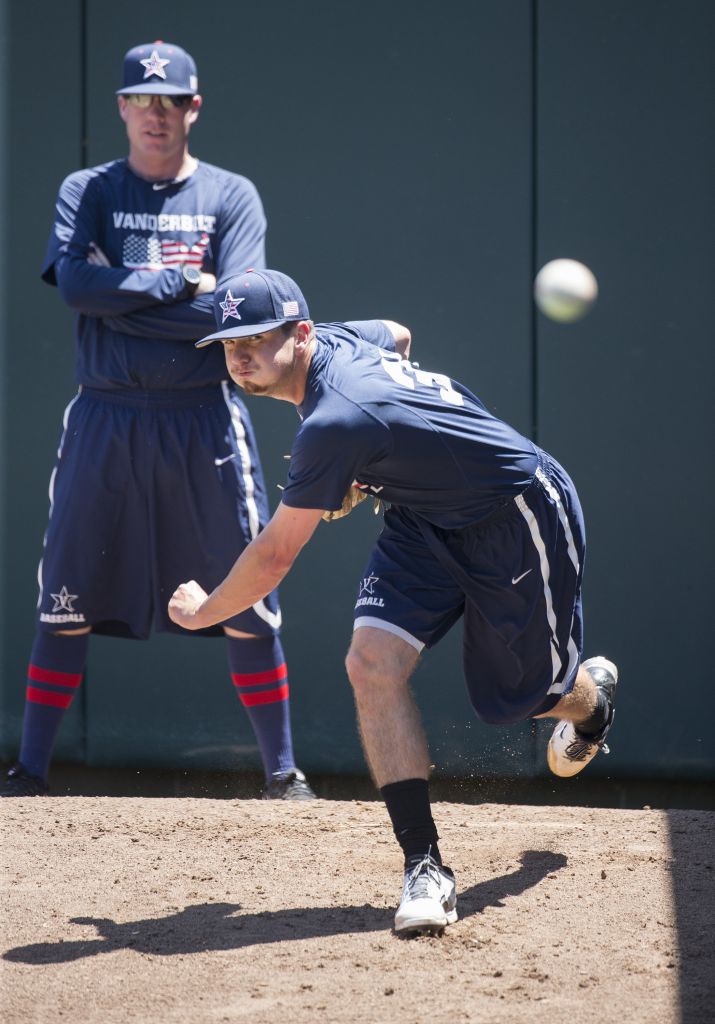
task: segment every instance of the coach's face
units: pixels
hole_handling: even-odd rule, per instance
[[[164,160],[182,154],[186,146],[191,125],[196,121],[202,101],[199,95],[180,97],[181,103],[177,107],[169,100],[166,107],[167,98],[152,94],[149,106],[139,106],[131,96],[120,95],[118,99],[119,113],[126,126],[130,147],[130,154],[140,155],[146,159],[154,157]]]
[[[312,325],[308,320],[288,323],[272,330],[251,336],[223,341],[224,350],[228,372],[233,380],[248,394],[269,396],[299,403],[303,400],[310,345],[312,337]]]

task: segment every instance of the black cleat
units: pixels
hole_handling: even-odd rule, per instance
[[[274,773],[271,781],[266,784],[261,794],[261,799],[270,800],[308,801],[316,799],[316,795],[310,787],[303,773],[297,767],[283,772]]]
[[[49,787],[40,777],[29,774],[22,764],[18,762],[9,769],[4,779],[0,784],[0,797],[27,797],[47,795],[49,791]]]

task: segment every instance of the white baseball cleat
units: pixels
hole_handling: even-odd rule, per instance
[[[605,694],[608,704],[608,717],[603,727],[595,735],[585,735],[579,732],[572,722],[563,719],[558,722],[550,739],[547,750],[547,759],[550,770],[556,775],[562,777],[572,777],[579,773],[596,755],[600,750],[607,754],[609,750],[605,740],[614,720],[614,699],[618,676],[618,670],[614,663],[603,657],[595,657],[582,662],[582,667],[588,671],[599,689]]]
[[[430,856],[426,855],[409,866],[405,873],[401,902],[395,916],[395,931],[402,934],[411,932],[436,934],[441,932],[446,925],[454,923],[457,919],[455,878],[450,869],[440,865]]]

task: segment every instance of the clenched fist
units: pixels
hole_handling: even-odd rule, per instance
[[[172,621],[186,629],[193,630],[203,628],[203,624],[200,620],[198,613],[208,595],[196,581],[192,580],[180,585],[173,594],[168,606],[168,614]]]

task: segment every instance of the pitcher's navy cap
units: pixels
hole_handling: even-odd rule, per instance
[[[198,82],[196,65],[191,55],[177,45],[158,40],[153,43],[141,44],[130,49],[124,57],[122,86],[116,94],[191,95],[198,93]]]
[[[218,339],[239,338],[270,331],[286,322],[309,319],[308,307],[305,298],[297,285],[290,277],[276,270],[257,270],[251,269],[220,284],[214,293],[214,313],[219,330],[195,343],[197,348],[205,346]]]

